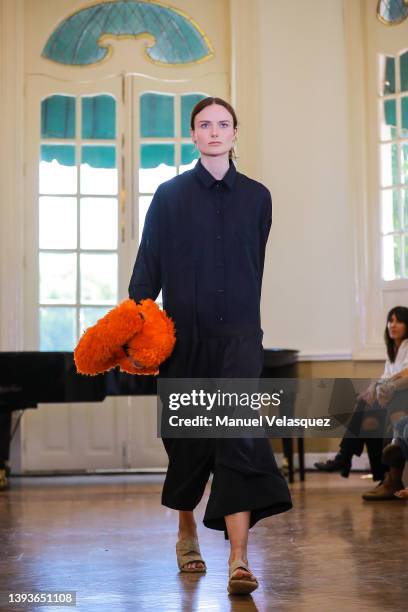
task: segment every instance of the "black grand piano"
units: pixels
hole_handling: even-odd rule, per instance
[[[97,376],[83,376],[76,373],[72,352],[0,352],[0,462],[8,458],[10,435],[11,411],[29,408],[36,408],[39,403],[47,403],[101,402],[108,396],[120,396],[157,395],[157,379],[153,376],[132,376],[115,369]],[[264,349],[264,369],[261,376],[271,378],[295,378],[297,374],[297,351],[285,349]],[[289,462],[289,478],[293,481],[293,459],[292,440],[288,440],[284,445],[284,450]]]

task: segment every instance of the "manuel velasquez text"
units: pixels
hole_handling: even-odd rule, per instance
[[[330,427],[330,418],[297,418],[284,416],[280,417],[264,415],[260,415],[253,418],[249,417],[247,418],[223,416],[208,417],[202,415],[188,418],[175,415],[169,416],[169,425],[175,427],[212,427],[213,425],[217,427],[261,427],[265,426],[272,427],[302,427],[307,429],[309,427]]]

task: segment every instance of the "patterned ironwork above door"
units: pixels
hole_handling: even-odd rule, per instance
[[[213,50],[208,38],[195,21],[178,9],[151,2],[145,2],[134,0],[120,0],[116,1],[101,2],[95,5],[81,9],[63,20],[57,27],[49,38],[42,52],[43,57],[62,64],[82,66],[95,64],[107,59],[112,52],[111,38],[147,38],[145,57],[156,64],[165,65],[185,64],[201,62],[213,57]]]

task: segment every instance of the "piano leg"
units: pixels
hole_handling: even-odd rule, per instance
[[[298,441],[298,452],[299,466],[300,480],[303,481],[305,480],[305,475],[304,454],[304,438],[299,436]]]
[[[287,458],[288,464],[288,478],[290,483],[294,483],[294,469],[293,446],[293,438],[282,438],[283,454]]]
[[[0,491],[8,488],[8,479],[9,469],[8,465],[10,449],[11,421],[11,412],[2,408],[0,412]]]

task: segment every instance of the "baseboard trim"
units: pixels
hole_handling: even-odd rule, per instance
[[[334,353],[304,352],[300,352],[298,356],[298,362],[309,362],[324,361],[322,362],[331,361],[351,361],[353,357],[352,358],[352,353],[346,352]]]
[[[114,469],[74,470],[66,470],[50,471],[52,470],[16,472],[11,474],[12,477],[31,477],[35,478],[39,477],[78,476],[97,476],[132,475],[165,474],[167,467],[151,467],[148,468]],[[315,470],[314,462],[325,461],[334,457],[336,453],[332,451],[331,452],[309,453],[305,453],[305,470]],[[368,457],[366,453],[362,453],[361,457],[353,456],[352,471],[369,471],[370,467]],[[283,452],[274,453],[278,466],[282,466],[283,458]],[[295,470],[299,468],[298,454],[295,450],[294,455],[294,464]]]
[[[305,453],[305,469],[315,471],[314,463],[323,461],[334,458],[336,452],[326,452],[322,453]],[[369,459],[366,453],[362,453],[361,457],[353,456],[352,471],[370,471]],[[279,466],[282,465],[283,455],[282,453],[275,453],[276,460]],[[294,456],[294,464],[295,470],[299,468],[298,454],[295,451]]]

